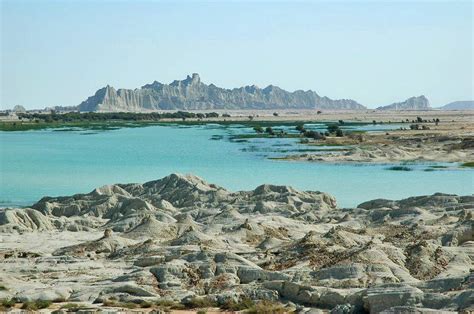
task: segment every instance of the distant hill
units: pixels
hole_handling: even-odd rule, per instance
[[[470,101],[458,101],[452,102],[441,107],[439,107],[439,109],[444,110],[474,110],[474,101],[472,100]]]
[[[12,110],[14,112],[22,113],[27,111],[26,110],[23,106],[19,105],[15,105]]]
[[[138,89],[115,89],[110,86],[103,87],[77,107],[81,111],[136,111],[176,109],[183,110],[208,109],[323,109],[348,110],[367,109],[352,99],[340,99],[336,100],[320,96],[315,92],[310,90],[306,91],[300,90],[289,92],[276,86],[270,85],[262,89],[254,85],[230,89],[219,88],[213,84],[206,85],[196,73],[180,81],[176,80],[169,84],[163,84],[156,81],[151,84],[145,85]]]
[[[408,99],[402,102],[395,103],[385,106],[378,107],[377,110],[428,110],[432,109],[430,105],[429,100],[423,95],[421,96],[408,98]]]

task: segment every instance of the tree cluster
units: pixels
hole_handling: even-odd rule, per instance
[[[161,119],[176,119],[197,118],[201,119],[206,118],[215,118],[219,117],[219,114],[215,112],[205,113],[197,113],[181,111],[170,113],[160,113],[156,112],[148,113],[118,112],[105,113],[97,112],[70,112],[59,114],[52,110],[50,114],[38,113],[19,113],[18,116],[20,119],[39,120],[49,123],[54,122],[71,122],[102,121],[114,120],[129,121],[157,121]]]

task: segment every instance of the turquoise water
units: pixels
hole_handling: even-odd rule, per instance
[[[330,193],[336,197],[340,206],[354,206],[364,201],[376,198],[397,199],[410,196],[439,192],[463,194],[472,194],[474,171],[453,168],[436,171],[424,171],[429,165],[410,166],[414,171],[389,171],[386,165],[342,165],[280,161],[272,160],[267,157],[283,155],[288,152],[309,149],[293,139],[254,139],[242,142],[229,141],[229,135],[251,132],[248,128],[236,126],[226,127],[214,125],[186,127],[155,126],[139,128],[125,128],[108,131],[57,131],[49,130],[14,132],[0,132],[0,207],[27,205],[31,204],[43,196],[54,196],[88,192],[98,186],[113,183],[143,182],[160,178],[174,172],[195,174],[212,183],[220,185],[230,190],[252,189],[263,183],[291,185],[299,189],[318,190]]]

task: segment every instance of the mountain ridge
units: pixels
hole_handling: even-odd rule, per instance
[[[97,90],[95,94],[84,101],[78,107],[79,111],[143,111],[180,109],[185,110],[214,109],[330,109],[361,110],[368,108],[351,99],[331,99],[325,96],[320,96],[312,90],[298,90],[289,92],[274,85],[269,85],[264,88],[260,88],[255,85],[249,85],[232,89],[220,88],[213,84],[207,85],[201,81],[199,74],[193,72],[192,76],[188,76],[183,80],[175,80],[169,84],[164,84],[157,81],[135,89],[116,89],[109,85]]]
[[[404,101],[400,102],[396,102],[389,105],[377,107],[376,110],[428,110],[432,110],[429,100],[423,95],[420,96],[414,96],[409,98]]]

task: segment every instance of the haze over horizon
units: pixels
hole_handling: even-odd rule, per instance
[[[217,3],[188,1],[177,3],[154,1],[145,2],[117,1],[96,2],[26,1],[2,0],[1,5],[1,109],[7,109],[19,104],[28,109],[77,105],[106,85],[122,88],[133,89],[155,81],[166,83],[182,79],[194,72],[199,73],[203,82],[225,88],[231,88],[254,84],[260,87],[275,85],[289,91],[310,89],[333,99],[350,98],[370,108],[405,100],[412,96],[426,95],[434,108],[457,100],[473,100],[473,3],[469,1],[451,2],[322,2],[288,3],[263,1],[259,2]]]

